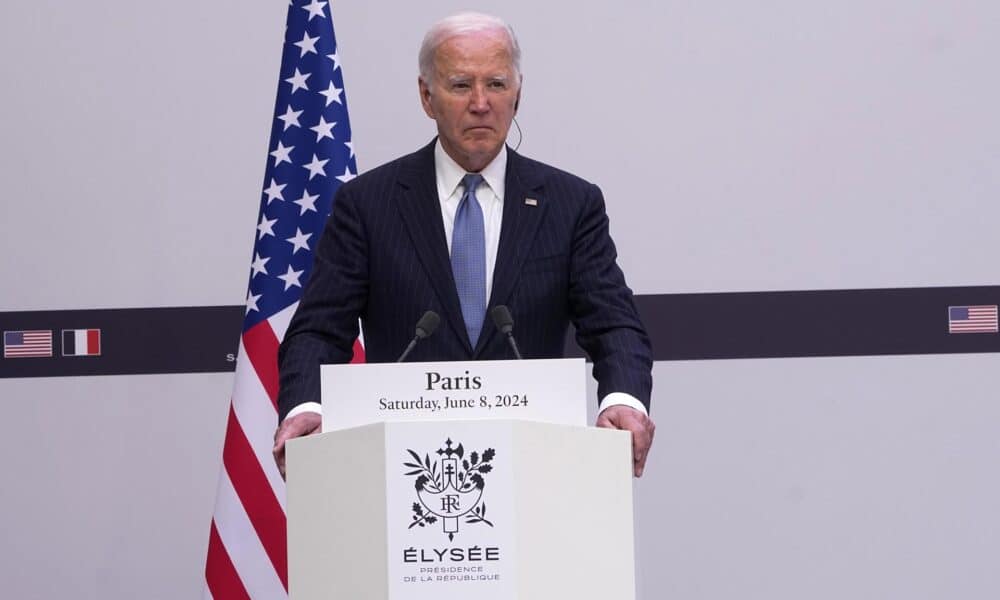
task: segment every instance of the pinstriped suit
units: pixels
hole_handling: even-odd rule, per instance
[[[279,352],[280,376],[279,415],[282,419],[296,404],[319,400],[319,364],[349,362],[361,317],[368,362],[393,362],[412,337],[414,324],[427,309],[440,313],[443,321],[434,335],[418,344],[408,360],[423,361],[514,358],[508,346],[487,316],[478,344],[474,349],[468,341],[450,263],[436,184],[433,142],[420,150],[370,171],[341,186],[317,250],[313,270]],[[651,350],[622,273],[616,263],[616,251],[609,234],[603,198],[598,187],[570,174],[508,151],[501,232],[489,307],[506,304],[515,320],[517,341],[525,358],[562,357],[566,333],[571,320],[577,329],[577,340],[594,362],[594,374],[599,383],[598,398],[615,391],[631,394],[648,407],[651,388]]]

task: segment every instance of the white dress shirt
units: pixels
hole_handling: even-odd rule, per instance
[[[488,302],[492,291],[493,277],[498,249],[502,219],[507,155],[507,150],[505,145],[499,154],[480,173],[483,179],[475,192],[483,213],[484,225],[486,268],[486,297]],[[448,155],[438,141],[435,147],[435,167],[437,186],[449,254],[451,253],[455,216],[458,206],[465,191],[461,183],[467,172]]]
[[[486,298],[490,298],[502,224],[507,158],[507,149],[504,145],[500,152],[480,173],[483,178],[475,193],[483,211],[486,258]],[[435,171],[437,187],[449,254],[451,250],[455,216],[459,203],[465,191],[461,183],[467,172],[446,153],[439,140],[435,145]],[[627,405],[648,416],[645,406],[634,396],[621,392],[613,392],[606,395],[599,403],[598,412],[615,405]],[[307,402],[294,407],[288,414],[286,418],[305,412],[323,413],[319,402]]]

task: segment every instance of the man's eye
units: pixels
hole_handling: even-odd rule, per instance
[[[494,81],[489,84],[492,89],[506,89],[507,86],[505,82],[501,81]]]
[[[470,86],[468,83],[464,82],[460,82],[452,84],[452,88],[458,90],[464,90],[469,88]]]

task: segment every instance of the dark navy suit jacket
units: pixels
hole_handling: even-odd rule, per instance
[[[279,352],[280,375],[279,418],[303,401],[319,402],[319,364],[349,362],[361,317],[367,362],[394,362],[413,336],[414,326],[424,312],[432,309],[443,318],[435,334],[419,343],[407,361],[489,360],[514,358],[508,345],[487,314],[478,343],[474,349],[469,342],[451,269],[436,182],[433,142],[422,149],[366,173],[340,186],[331,216],[316,249],[314,267]],[[616,251],[609,232],[603,197],[598,187],[570,174],[508,151],[501,231],[489,309],[502,303],[508,306],[515,322],[515,335],[524,358],[561,358],[569,324],[574,323],[578,342],[593,360],[600,398],[611,392],[628,392],[649,407],[652,364],[650,346],[623,275],[616,263]]]

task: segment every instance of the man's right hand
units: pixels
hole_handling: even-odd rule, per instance
[[[282,478],[285,479],[285,444],[287,440],[320,432],[322,423],[322,415],[314,412],[304,412],[282,421],[275,433],[274,444],[272,452]]]

